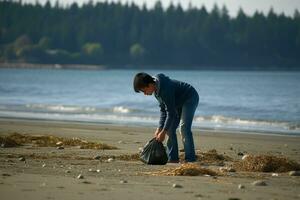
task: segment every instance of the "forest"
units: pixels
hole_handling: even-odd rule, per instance
[[[146,5],[140,7],[132,3],[125,4],[108,2],[95,2],[91,1],[80,6],[76,3],[66,6],[62,6],[59,1],[52,4],[49,1],[43,5],[37,2],[33,4],[25,3],[21,1],[11,1],[5,0],[0,2],[0,63],[25,63],[60,64],[104,65],[113,68],[132,68],[151,67],[189,69],[224,70],[230,69],[245,70],[251,69],[264,70],[300,70],[300,14],[296,9],[293,16],[275,13],[271,7],[267,15],[257,11],[251,16],[245,14],[241,7],[236,17],[229,16],[227,8],[215,6],[209,12],[204,6],[197,8],[190,5],[188,9],[183,9],[180,4],[171,4],[164,9],[158,0],[153,8],[147,8]]]

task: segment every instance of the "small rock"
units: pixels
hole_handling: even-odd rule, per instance
[[[248,159],[246,158],[250,156],[246,154],[247,155],[243,155],[242,160]]]
[[[120,182],[121,184],[128,183],[127,180],[121,180]]]
[[[265,181],[259,180],[258,181],[254,181],[252,184],[252,185],[257,186],[266,186],[267,185]]]
[[[109,158],[107,161],[107,162],[111,162],[115,160],[113,158]]]
[[[71,173],[71,171],[69,170],[65,170],[65,173]]]
[[[45,162],[42,166],[43,168],[47,166],[46,165]]]
[[[117,144],[121,144],[125,143],[121,140],[117,142],[119,143]]]
[[[239,184],[238,187],[238,189],[245,189],[245,186],[241,184]]]
[[[272,176],[275,177],[276,175],[276,177],[280,175],[277,173],[272,173]]]
[[[62,146],[57,147],[58,150],[63,150],[65,148]]]
[[[84,146],[78,146],[79,149],[84,149]]]
[[[99,173],[102,171],[99,169],[97,169],[96,172]]]
[[[240,200],[240,198],[233,197],[229,197],[231,198],[228,198],[228,200]]]
[[[144,148],[140,147],[138,149],[140,153],[144,150],[142,149]]]
[[[300,171],[290,171],[289,174],[289,176],[300,176]]]
[[[84,179],[84,176],[81,174],[80,173],[77,177],[77,179]]]
[[[84,181],[81,183],[87,184],[91,184],[91,182],[89,181]]]
[[[56,146],[60,146],[63,145],[63,142],[60,141],[56,143]]]
[[[101,158],[101,156],[99,155],[95,156],[94,155],[93,159],[98,160],[102,159]]]
[[[20,157],[19,160],[20,161],[24,161],[27,160],[23,157]]]
[[[241,156],[243,156],[245,154],[241,152],[237,152],[239,153],[236,155]]]
[[[174,188],[181,188],[184,187],[178,184],[175,183],[171,186]]]
[[[96,170],[92,169],[87,170],[90,172],[96,172]]]

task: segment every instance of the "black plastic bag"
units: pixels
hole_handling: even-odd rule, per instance
[[[162,143],[162,142],[157,141],[155,138],[153,138],[144,146],[143,150],[140,155],[140,158],[143,162],[147,164],[158,165],[164,165],[167,163],[168,159],[165,148]]]

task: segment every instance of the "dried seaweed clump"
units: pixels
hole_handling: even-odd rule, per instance
[[[156,172],[153,172],[149,173],[150,175],[161,176],[194,176],[205,175],[209,175],[214,176],[218,174],[214,171],[206,168],[203,168],[196,164],[186,163],[187,164],[183,164],[179,167],[175,168],[164,169],[160,171]]]
[[[234,168],[241,171],[260,172],[286,172],[294,170],[298,170],[300,169],[300,165],[296,162],[283,157],[278,157],[270,155],[256,155],[258,156],[253,155],[249,155],[244,159],[233,164]]]
[[[2,148],[15,147],[20,146],[20,144],[14,140],[7,136],[0,136],[0,144]]]
[[[31,143],[38,147],[42,147],[69,146],[80,146],[81,149],[117,149],[116,147],[112,146],[102,143],[89,142],[81,139],[79,138],[66,138],[58,137],[50,135],[30,135],[24,134],[14,133],[7,136],[5,137],[8,139],[15,142],[15,143],[20,145],[25,144],[29,144]]]
[[[233,159],[228,156],[220,154],[219,155],[215,149],[213,149],[206,152],[202,152],[198,151],[196,153],[198,163],[199,162],[203,164],[221,165],[224,165],[224,161],[233,161],[231,160]]]
[[[140,160],[140,154],[136,153],[137,154],[126,154],[117,156],[116,158],[121,160],[128,161],[135,161]]]

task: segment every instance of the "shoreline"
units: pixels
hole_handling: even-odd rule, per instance
[[[85,125],[83,124],[100,125],[112,126],[125,127],[123,126],[134,128],[140,128],[145,127],[150,128],[154,128],[156,127],[151,124],[143,124],[139,125],[135,123],[127,123],[126,125],[126,122],[120,123],[106,122],[82,121],[66,120],[44,119],[29,118],[7,117],[1,117],[0,115],[0,121],[7,121],[11,120],[16,121],[22,121],[35,122],[33,121],[42,122],[63,123],[80,124]],[[245,134],[256,135],[275,136],[300,137],[300,132],[298,133],[289,133],[277,131],[278,132],[274,131],[252,130],[244,130],[220,128],[211,128],[197,127],[193,126],[192,129],[197,132],[202,132],[221,133],[219,132],[226,134]]]

